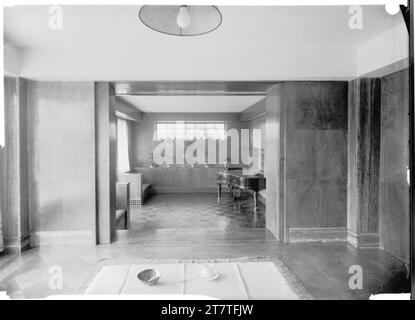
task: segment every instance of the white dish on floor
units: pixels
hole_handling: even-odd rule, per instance
[[[200,271],[197,276],[199,279],[211,281],[215,280],[219,277],[219,273],[215,270],[214,270],[213,266],[209,264],[204,264],[206,265],[202,265]]]

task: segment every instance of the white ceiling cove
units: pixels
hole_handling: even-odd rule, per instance
[[[138,14],[141,6],[80,6],[63,6],[63,28],[55,31],[49,28],[49,6],[17,6],[4,8],[4,28],[5,40],[18,49],[19,55],[5,53],[7,63],[12,61],[20,76],[32,79],[45,80],[128,81],[181,81],[221,80],[225,81],[268,80],[276,81],[299,80],[346,80],[355,78],[361,69],[367,72],[406,57],[408,34],[401,14],[389,15],[383,5],[373,6],[362,6],[362,30],[352,30],[348,24],[352,16],[349,12],[350,6],[219,6],[224,20],[218,29],[208,34],[194,37],[177,37],[155,32],[139,21]],[[371,63],[381,52],[384,57]],[[19,56],[19,63],[14,63],[13,56]],[[378,38],[389,33],[388,37]],[[358,62],[358,55],[362,61]]]
[[[166,113],[173,112],[193,113],[208,112],[216,113],[225,112],[241,112],[253,104],[263,99],[265,96],[206,96],[197,95],[193,96],[123,96],[118,98],[123,100],[141,111],[146,112]]]
[[[51,30],[48,24],[50,17],[49,6],[22,6],[6,7],[4,11],[5,37],[19,47],[38,48],[56,48],[93,47],[104,48],[110,46],[117,46],[121,49],[132,48],[144,48],[149,44],[171,50],[190,43],[197,46],[206,45],[236,46],[242,49],[254,46],[273,46],[298,44],[307,45],[321,45],[328,46],[335,45],[354,46],[371,38],[382,31],[390,29],[400,22],[399,15],[391,16],[385,12],[384,6],[363,6],[363,29],[358,31],[349,28],[349,6],[277,6],[273,7],[255,6],[218,6],[223,16],[223,22],[219,29],[207,35],[180,39],[152,31],[140,22],[138,13],[141,6],[63,6],[63,28],[59,30]]]

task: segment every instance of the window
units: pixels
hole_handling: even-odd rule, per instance
[[[173,139],[178,139],[182,140],[191,141],[196,139],[200,139],[204,140],[209,139],[226,139],[226,123],[222,121],[210,122],[201,121],[197,122],[173,121],[171,122],[157,122],[155,128],[155,140],[164,140],[168,138]]]
[[[128,141],[128,134],[127,121],[123,119],[118,118],[117,123],[117,164],[118,168],[117,169],[118,173],[123,173],[131,171],[130,170],[129,155],[128,146],[129,142]]]

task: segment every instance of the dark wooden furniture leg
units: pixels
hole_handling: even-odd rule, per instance
[[[254,211],[257,211],[258,207],[257,208],[257,203],[258,199],[257,192],[254,192],[253,198],[254,200]]]
[[[220,183],[217,185],[218,199],[219,200],[220,200],[222,192],[222,186]]]

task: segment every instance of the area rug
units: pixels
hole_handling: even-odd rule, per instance
[[[99,272],[86,291],[85,295],[153,295],[156,300],[158,295],[199,295],[216,299],[245,300],[253,299],[284,300],[312,299],[312,297],[296,278],[278,261],[272,261],[261,262],[216,262],[211,265],[219,274],[218,279],[211,281],[200,279],[198,275],[204,263],[197,262],[189,263],[134,264],[130,265],[114,265],[106,266]],[[160,281],[155,286],[147,286],[137,279],[137,274],[141,271],[150,268],[158,270],[161,275]]]

